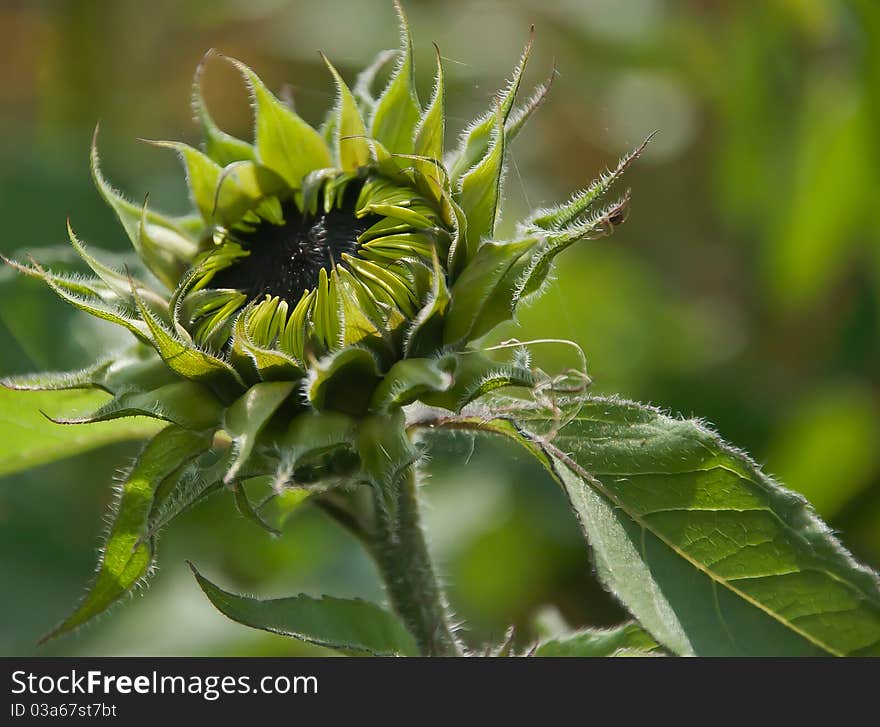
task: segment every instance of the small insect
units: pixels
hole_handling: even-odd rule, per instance
[[[605,235],[611,235],[615,228],[625,222],[628,216],[630,196],[629,189],[626,194],[617,202],[606,210],[603,216],[602,223],[605,229],[604,230]]]
[[[608,216],[608,222],[612,227],[616,227],[624,222],[628,216],[628,206],[624,203],[611,210]]]

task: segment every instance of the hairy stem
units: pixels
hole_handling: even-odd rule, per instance
[[[390,494],[374,490],[375,531],[372,550],[393,606],[415,637],[423,655],[452,656],[461,654],[461,648],[450,625],[445,597],[437,580],[420,523],[418,508],[418,474],[415,466],[409,465]]]

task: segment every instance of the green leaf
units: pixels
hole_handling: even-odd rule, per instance
[[[105,610],[116,601],[131,590],[147,575],[153,559],[153,544],[150,538],[144,538],[155,492],[160,485],[193,458],[210,446],[212,438],[211,432],[194,432],[171,425],[158,433],[147,445],[120,487],[118,497],[113,508],[113,521],[101,552],[97,573],[87,594],[72,614],[41,640],[46,641],[80,626]]]
[[[629,622],[610,629],[586,629],[544,641],[538,645],[534,653],[536,657],[599,657],[644,655],[642,656],[660,655],[659,647],[655,640],[636,623]]]
[[[484,417],[469,420],[472,427],[505,434],[525,447],[545,465],[567,494],[593,549],[598,575],[657,641],[679,655],[880,655],[880,581],[875,573],[856,563],[801,497],[779,486],[745,455],[729,446],[700,422],[676,420],[646,406],[613,399],[587,397],[566,402],[581,409],[566,425],[545,408],[521,404],[488,423]]]
[[[414,639],[395,616],[377,605],[361,600],[342,599],[325,596],[319,599],[304,595],[267,600],[260,600],[235,594],[222,590],[205,578],[190,564],[199,585],[212,604],[228,618],[244,625],[342,651],[388,656],[406,655],[411,656],[419,654]]]
[[[399,17],[401,29],[401,46],[399,62],[386,88],[377,101],[371,124],[372,137],[379,141],[391,154],[412,154],[414,131],[420,115],[420,108],[414,83],[412,43],[407,19],[399,2],[395,2],[395,9]]]
[[[359,277],[365,287],[372,292],[377,300],[389,303],[400,309],[406,314],[411,314],[414,301],[414,295],[412,289],[396,270],[388,270],[389,266],[351,255],[343,253],[342,258]],[[383,238],[382,242],[388,245],[387,238]]]
[[[255,106],[255,136],[257,156],[261,162],[282,176],[291,188],[298,189],[302,184],[303,178],[311,171],[332,166],[330,153],[320,133],[314,129],[270,92],[255,73],[243,63],[234,59],[229,59],[242,74],[250,87]]]
[[[334,134],[337,144],[338,161],[342,171],[355,171],[369,162],[370,158],[370,148],[366,135],[365,125],[352,93],[338,72],[323,53],[321,56],[331,73],[337,86],[338,96]]]
[[[222,477],[228,465],[228,456],[217,457],[216,453],[207,450],[183,468],[179,474],[172,479],[167,479],[163,485],[155,494],[149,515],[147,528],[140,540],[145,541],[152,537],[177,517],[219,490],[223,488]]]
[[[114,442],[146,438],[153,435],[162,426],[157,422],[146,418],[130,419],[80,426],[64,426],[53,423],[43,413],[59,416],[92,411],[110,398],[106,393],[98,391],[63,390],[51,391],[17,391],[0,387],[0,477],[95,449]]]

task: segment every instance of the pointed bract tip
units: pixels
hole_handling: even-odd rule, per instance
[[[654,137],[660,133],[660,129],[656,129],[651,131],[639,146],[634,149],[630,154],[633,161],[645,150]]]
[[[208,60],[213,57],[222,55],[213,48],[208,48],[202,55],[197,63],[193,78],[193,83],[194,91],[199,91],[201,87],[201,82]],[[197,104],[199,103],[198,93],[194,93],[193,102]]]
[[[327,55],[323,50],[319,49],[317,52],[320,58],[331,71],[332,73],[336,74],[336,70],[335,68],[329,59]]]
[[[197,65],[197,69],[196,74],[199,75],[202,71],[208,60],[213,57],[223,57],[223,53],[214,47],[211,47],[206,50],[201,57]]]

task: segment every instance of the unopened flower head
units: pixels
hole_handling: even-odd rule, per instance
[[[432,94],[424,102],[417,97],[410,31],[400,7],[401,46],[397,54],[384,52],[349,85],[325,58],[337,99],[320,128],[313,128],[265,86],[255,72],[237,60],[227,59],[240,73],[251,94],[254,116],[252,144],[220,130],[206,108],[200,82],[209,54],[196,71],[193,106],[204,135],[201,149],[179,142],[151,142],[178,153],[185,170],[193,213],[176,218],[130,201],[109,183],[100,167],[96,132],[90,160],[98,191],[115,212],[148,274],[134,275],[101,262],[69,229],[71,243],[93,274],[87,277],[50,272],[37,263],[9,262],[23,272],[41,279],[65,300],[89,314],[124,327],[134,337],[131,347],[78,372],[12,377],[3,384],[20,389],[102,388],[113,397],[97,411],[65,423],[87,423],[125,416],[150,416],[170,423],[157,437],[177,453],[168,467],[169,486],[150,512],[151,534],[177,513],[176,490],[203,492],[219,481],[232,488],[246,477],[273,475],[276,490],[374,478],[383,466],[373,455],[379,450],[405,467],[414,455],[405,441],[402,407],[417,401],[454,411],[497,387],[540,387],[541,377],[521,354],[501,363],[479,344],[497,325],[512,319],[522,301],[542,290],[556,256],[576,241],[607,235],[623,218],[628,196],[601,209],[595,205],[643,147],[559,207],[533,211],[507,240],[495,238],[508,148],[549,90],[553,75],[528,95],[519,90],[530,52],[531,37],[506,85],[451,146],[446,144],[446,90],[439,50]],[[387,83],[377,94],[376,79],[397,55]],[[219,436],[231,445],[219,452],[214,446]],[[60,630],[76,626],[76,614]]]
[[[513,318],[520,302],[542,290],[556,256],[576,241],[606,235],[623,219],[628,196],[599,210],[595,205],[643,147],[560,206],[531,212],[509,240],[495,238],[508,147],[548,93],[553,76],[518,102],[521,81],[531,50],[531,37],[510,78],[485,113],[470,123],[450,149],[446,144],[446,90],[439,50],[432,94],[424,103],[417,97],[410,31],[399,5],[401,46],[397,54],[384,52],[349,85],[325,58],[337,99],[320,128],[313,128],[268,89],[250,67],[229,58],[250,91],[255,116],[252,144],[220,130],[207,110],[200,87],[207,56],[197,70],[193,90],[194,112],[204,134],[201,149],[179,142],[152,142],[179,154],[185,170],[193,213],[176,218],[130,201],[109,183],[100,167],[96,131],[90,158],[98,191],[116,213],[142,264],[144,274],[115,269],[94,256],[69,228],[70,242],[93,274],[87,277],[51,272],[37,263],[6,262],[44,282],[78,309],[125,328],[134,338],[130,347],[80,371],[11,377],[2,383],[17,389],[98,388],[112,395],[108,402],[87,416],[59,421],[79,425],[126,416],[152,416],[168,423],[145,448],[128,477],[147,467],[155,485],[144,536],[118,553],[120,568],[97,597],[98,586],[53,634],[72,629],[130,589],[153,562],[152,534],[222,483],[234,492],[239,510],[262,523],[240,483],[252,477],[270,475],[276,492],[372,483],[381,490],[419,456],[406,435],[403,407],[416,401],[454,411],[498,387],[540,388],[547,382],[521,353],[501,362],[479,343],[494,327]],[[396,54],[388,81],[377,94],[375,81]],[[106,552],[97,578],[116,567]]]

